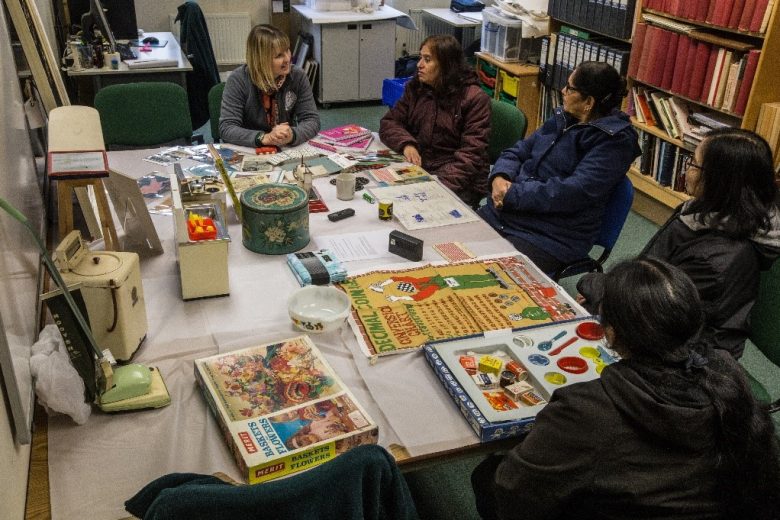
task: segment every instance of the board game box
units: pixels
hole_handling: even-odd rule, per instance
[[[307,335],[195,360],[196,380],[210,408],[216,417],[224,437],[248,483],[255,484],[309,469],[329,460],[357,445],[378,442],[378,427],[335,373]]]
[[[424,348],[426,358],[447,391],[477,434],[482,442],[524,435],[529,431],[538,413],[547,403],[555,390],[565,386],[598,378],[604,367],[616,361],[617,355],[607,346],[601,326],[591,318],[530,329],[501,331],[463,339],[429,343]]]
[[[526,328],[584,317],[588,314],[564,291],[524,256],[517,256],[472,260],[454,263],[429,264],[409,269],[391,270],[377,270],[349,277],[338,284],[351,299],[352,309],[349,322],[367,356],[379,356],[418,349],[428,342],[478,335],[485,331]]]

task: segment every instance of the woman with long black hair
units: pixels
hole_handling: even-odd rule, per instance
[[[777,439],[768,413],[754,400],[741,368],[731,356],[698,340],[704,316],[696,287],[682,270],[657,259],[642,258],[619,264],[605,276],[601,318],[609,343],[623,359],[605,368],[599,379],[558,389],[536,419],[536,423],[526,439],[502,458],[492,457],[479,466],[472,477],[479,511],[485,519],[667,519],[780,519],[780,468]]]

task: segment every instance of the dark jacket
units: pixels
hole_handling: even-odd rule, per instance
[[[749,239],[732,239],[720,231],[701,224],[690,214],[684,215],[684,208],[690,203],[683,203],[644,248],[641,254],[662,259],[680,268],[687,273],[697,287],[705,313],[705,328],[702,339],[712,347],[727,350],[737,359],[742,355],[745,341],[750,334],[749,315],[757,297],[760,279],[760,271],[767,269],[780,254],[780,216],[774,211],[771,220],[772,228]],[[583,276],[576,287],[588,302],[587,307],[596,313],[603,294],[603,274],[596,273]]]
[[[510,451],[499,466],[495,476],[496,505],[501,519],[550,519],[701,520],[722,518],[723,498],[715,492],[717,459],[715,455],[716,417],[710,398],[682,367],[649,366],[633,360],[623,360],[604,369],[600,379],[557,389],[547,406],[538,414],[534,427],[524,441]],[[726,354],[719,352],[724,364],[722,371],[741,378],[739,365]]]
[[[290,477],[256,485],[230,485],[213,476],[188,473],[176,473],[163,476],[149,483],[125,503],[126,510],[137,517],[147,520],[201,519],[216,520],[254,519],[329,520],[416,520],[418,516],[407,485],[392,456],[379,446],[369,445],[356,447],[330,461],[307,471]]]
[[[231,73],[227,80],[223,93],[219,127],[220,136],[223,142],[250,147],[255,147],[255,137],[260,130],[268,133],[271,129],[268,124],[259,89],[252,82],[246,65],[242,65]],[[320,131],[320,121],[310,84],[306,75],[299,67],[294,66],[275,96],[276,102],[279,108],[279,123],[288,122],[294,133],[294,139],[288,146],[296,146],[305,142],[314,137]]]
[[[559,107],[553,116],[530,136],[503,152],[495,164],[489,179],[488,187],[496,175],[502,175],[512,182],[500,210],[496,210],[490,196],[479,214],[498,231],[517,237],[541,249],[563,262],[570,262],[586,256],[597,238],[605,207],[613,190],[640,152],[637,133],[631,126],[628,116],[620,112],[586,123],[577,123]]]
[[[469,204],[476,204],[487,192],[487,178],[489,170],[487,151],[490,128],[490,98],[478,87],[475,77],[468,80],[462,97],[457,105],[450,107],[441,106],[430,87],[413,80],[407,83],[402,96],[381,120],[379,135],[382,143],[401,154],[406,145],[414,145],[420,153],[423,169],[438,177],[441,182]]]
[[[208,92],[212,87],[220,82],[218,68],[207,27],[205,18],[200,8],[196,2],[188,1],[178,7],[178,11],[175,21],[180,21],[180,43],[194,70],[187,73],[187,91],[193,128],[198,129],[209,120],[208,101]]]

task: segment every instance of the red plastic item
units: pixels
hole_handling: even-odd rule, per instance
[[[564,357],[558,360],[557,364],[560,369],[570,373],[576,374],[580,374],[586,372],[588,368],[587,362],[581,358],[577,357],[570,356],[568,357]]]
[[[217,235],[217,229],[212,219],[208,217],[202,217],[191,213],[187,222],[188,233],[189,239],[195,241],[216,239]]]
[[[595,322],[583,322],[577,326],[575,330],[577,335],[583,339],[595,341],[600,339],[604,337],[604,331],[603,327],[599,324]]]

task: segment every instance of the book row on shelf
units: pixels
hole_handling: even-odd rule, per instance
[[[679,192],[685,192],[685,173],[693,152],[684,148],[679,147],[644,130],[639,130],[639,142],[642,152],[633,165],[640,173],[651,177],[659,184]]]
[[[605,35],[620,39],[630,39],[632,30],[636,0],[549,0],[548,13],[552,18],[573,24],[582,27],[586,27]]]
[[[691,36],[644,23],[638,23],[635,30],[633,50],[628,68],[628,75],[638,81],[717,109],[739,115],[744,114],[761,52],[759,49],[739,50],[696,39]]]
[[[725,28],[746,32],[762,33],[766,31],[775,0],[645,0],[644,7],[649,9],[681,18]]]
[[[679,98],[658,91],[650,90],[640,86],[634,86],[630,90],[626,112],[635,117],[638,122],[651,127],[655,127],[664,132],[671,138],[681,140],[689,146],[694,147],[700,142],[708,131],[714,128],[735,126],[735,121],[730,117],[720,113],[702,109]]]
[[[607,62],[618,70],[621,76],[625,76],[628,70],[630,46],[612,40],[602,40],[585,38],[572,35],[569,28],[563,26],[561,31],[542,38],[540,62],[540,80],[543,85],[555,89],[561,89],[566,84],[568,77],[579,64],[585,61],[598,61]]]

